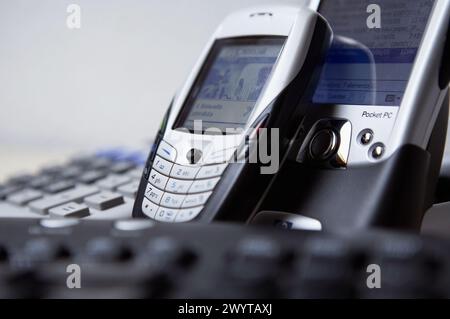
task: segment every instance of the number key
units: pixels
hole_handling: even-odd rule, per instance
[[[150,184],[148,184],[145,192],[145,196],[154,203],[157,204],[159,204],[164,193],[163,192],[152,185]]]
[[[171,172],[171,177],[182,179],[188,179],[186,180],[194,179],[196,175],[200,169],[199,167],[191,167],[178,165],[174,165],[174,166]]]
[[[153,164],[153,168],[157,171],[167,176],[169,176],[173,165],[172,163],[158,156],[156,156],[154,161]]]
[[[155,170],[152,170],[149,177],[149,182],[160,189],[164,189],[166,186],[167,182],[169,178],[159,173]]]
[[[193,182],[191,181],[183,180],[179,180],[171,178],[168,182],[166,188],[167,191],[173,193],[187,193],[189,189]]]

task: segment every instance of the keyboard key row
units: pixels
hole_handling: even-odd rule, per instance
[[[31,189],[26,189],[19,192],[13,194],[7,198],[7,201],[13,204],[21,206],[25,205],[32,201],[39,199],[43,197],[43,193],[40,191],[35,190]]]
[[[135,168],[136,165],[134,163],[125,161],[126,162],[119,162],[111,165],[108,169],[111,173],[120,174],[125,173],[129,171],[134,168]]]
[[[23,187],[21,186],[14,185],[10,186],[6,186],[1,189],[0,190],[0,200],[4,200],[5,199],[10,195],[15,193],[23,189]]]
[[[48,214],[50,209],[71,202],[78,202],[82,201],[86,197],[92,195],[98,192],[98,188],[89,186],[79,186],[74,189],[55,195],[48,196],[39,200],[34,201],[30,203],[30,208],[36,213],[44,215]]]
[[[158,221],[165,222],[172,222],[178,223],[191,221],[199,215],[203,208],[204,207],[199,207],[184,209],[173,209],[169,208],[161,207],[144,198],[142,206],[142,212],[149,217]]]
[[[75,187],[76,185],[76,183],[72,180],[61,180],[61,181],[48,185],[45,189],[44,187],[44,191],[51,194],[55,194],[61,192],[66,191]]]
[[[108,210],[119,206],[128,207],[131,201],[126,201],[125,198],[134,199],[137,195],[143,168],[136,163],[128,160],[113,160],[91,156],[73,160],[68,165],[47,167],[41,169],[37,175],[22,174],[9,178],[6,184],[0,185],[0,202],[5,201],[14,206],[23,207],[24,210],[42,215],[50,215],[56,217],[73,217],[80,218]],[[114,214],[122,212],[114,209]]]
[[[84,203],[71,202],[49,209],[49,213],[50,217],[69,218],[83,218],[91,215],[90,208],[95,209],[99,211],[104,211],[121,205],[125,203],[123,196],[121,195],[110,192],[101,192],[94,195],[89,196],[84,199]]]
[[[112,174],[101,180],[96,183],[97,186],[103,189],[113,191],[120,186],[121,186],[130,182],[131,178],[128,177],[123,175]]]
[[[124,199],[122,195],[117,194],[110,192],[101,192],[101,193],[90,196],[84,199],[84,202],[89,206],[93,208],[101,211],[109,209],[120,205],[124,203]]]
[[[92,184],[106,177],[107,175],[107,173],[105,171],[101,170],[90,170],[92,171],[88,171],[82,174],[78,179],[79,182],[85,184]]]
[[[74,202],[70,202],[70,203],[53,208],[49,210],[50,217],[63,218],[82,218],[86,217],[90,215],[89,207],[87,205],[83,204],[79,204]]]

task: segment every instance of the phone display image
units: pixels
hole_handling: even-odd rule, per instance
[[[191,108],[184,121],[178,125],[193,130],[195,121],[202,121],[205,131],[210,127],[226,133],[226,129],[244,128],[271,73],[285,39],[259,39],[257,40],[236,40],[224,41],[212,50],[210,68],[206,66],[192,90],[192,96],[188,97],[186,108]]]

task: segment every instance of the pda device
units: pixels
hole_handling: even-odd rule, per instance
[[[316,11],[303,7],[270,6],[242,10],[227,17],[211,38],[183,87],[175,97],[164,119],[144,171],[133,211],[133,217],[145,217],[164,222],[176,222],[225,220],[245,222],[253,211],[282,165],[298,131],[302,117],[301,104],[302,96],[308,87],[319,80],[320,69],[332,40],[332,32],[328,23]],[[277,149],[272,153],[274,161],[249,161],[252,137],[276,127],[276,132],[265,147]]]
[[[450,0],[380,0],[375,3],[368,0],[318,0],[318,12],[328,20],[334,33],[334,40],[327,57],[319,83],[306,98],[307,108],[296,143],[266,196],[250,218],[250,222],[277,225],[286,228],[323,230],[343,230],[372,227],[390,227],[419,230],[424,213],[431,206],[443,154],[448,120],[449,50],[449,26]]]

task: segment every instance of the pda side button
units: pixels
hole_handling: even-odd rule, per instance
[[[360,133],[360,143],[364,146],[369,145],[372,141],[374,137],[374,135],[372,131],[368,129],[366,129]]]
[[[385,152],[385,146],[379,142],[372,147],[370,151],[370,155],[371,155],[373,159],[377,160],[382,158]]]

